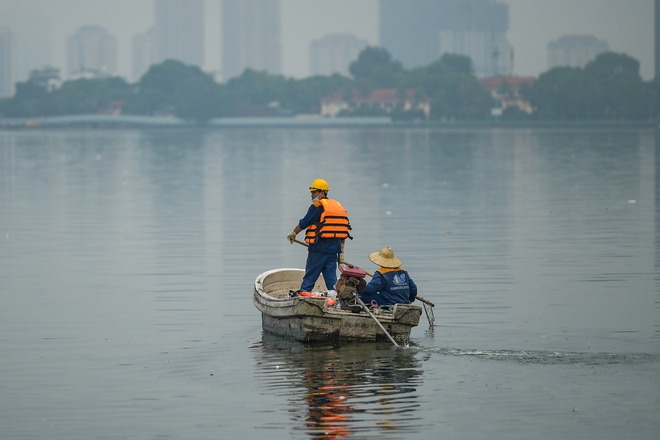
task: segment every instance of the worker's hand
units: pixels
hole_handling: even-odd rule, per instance
[[[297,234],[294,229],[287,235],[287,238],[291,244],[293,244],[296,238]]]

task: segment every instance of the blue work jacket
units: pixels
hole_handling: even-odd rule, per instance
[[[375,299],[379,305],[409,304],[414,301],[417,294],[417,286],[404,269],[398,268],[381,268],[374,273],[373,279],[366,285],[364,292],[360,295],[363,301],[368,302]]]

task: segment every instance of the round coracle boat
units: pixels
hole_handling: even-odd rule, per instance
[[[292,268],[281,268],[264,272],[257,277],[254,286],[253,303],[262,314],[262,324],[265,332],[305,342],[350,341],[387,341],[388,337],[374,320],[374,317],[395,340],[405,342],[409,339],[412,328],[418,325],[422,311],[421,307],[410,304],[397,304],[393,306],[382,307],[371,310],[373,316],[346,301],[334,297],[335,291],[323,292],[325,285],[321,275],[311,294],[307,296],[296,295],[302,281],[304,270]]]

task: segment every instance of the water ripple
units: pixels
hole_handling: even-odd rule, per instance
[[[628,353],[624,354],[610,353],[561,352],[532,351],[528,350],[519,351],[511,350],[490,350],[443,348],[428,348],[417,346],[411,346],[410,350],[450,356],[465,356],[498,361],[515,361],[523,363],[540,364],[551,364],[555,365],[566,364],[596,365],[619,364],[636,364],[660,361],[660,355],[644,353]]]

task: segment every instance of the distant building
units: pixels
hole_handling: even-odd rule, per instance
[[[46,14],[4,9],[0,13],[0,28],[9,28],[14,35],[15,53],[15,63],[14,82],[20,82],[27,81],[32,70],[48,65],[52,65],[52,41],[50,17]]]
[[[351,63],[357,59],[360,52],[368,46],[368,42],[363,39],[359,39],[352,35],[348,34],[332,34],[313,41],[310,45],[310,72],[313,76],[320,75],[324,75],[328,76],[337,73],[346,76],[350,76],[349,67]]]
[[[655,0],[654,9],[654,39],[655,45],[654,49],[655,59],[655,77],[660,76],[660,0]]]
[[[460,31],[447,30],[443,31],[439,31],[439,51],[441,55],[446,54],[459,54],[467,56],[471,59],[476,77],[484,77],[489,75],[508,74],[511,72],[512,64],[511,56],[512,52],[511,47],[504,32],[474,31]]]
[[[154,48],[152,63],[157,64],[169,59],[177,60],[187,64],[203,67],[204,57],[204,0],[155,0],[155,7]]]
[[[29,77],[29,81],[38,85],[43,88],[49,92],[60,87],[61,83],[60,73],[60,69],[55,68],[47,66],[41,69],[32,70]]]
[[[567,66],[583,68],[599,54],[609,50],[608,43],[593,36],[587,35],[569,35],[561,37],[557,40],[548,44],[548,67],[550,68]]]
[[[84,26],[79,29],[71,36],[67,40],[67,76],[69,79],[90,78],[113,76],[117,74],[117,41],[115,36],[107,32],[103,27],[97,26]]]
[[[475,73],[479,77],[510,74],[512,67],[512,50],[506,36],[509,25],[509,9],[508,5],[492,0],[379,0],[379,27],[380,45],[386,48],[396,60],[401,61],[406,68],[425,66],[436,61],[445,53],[465,55],[471,58]]]
[[[147,72],[149,68],[153,63],[154,55],[154,27],[144,33],[135,35],[132,39],[132,76],[134,81],[139,81],[143,74]]]
[[[526,87],[531,87],[537,79],[534,77],[526,76],[522,77],[518,76],[499,76],[484,78],[480,80],[481,85],[489,91],[492,97],[500,103],[500,107],[494,110],[494,115],[498,117],[506,108],[515,107],[528,114],[532,113],[533,109],[529,102],[521,93],[521,88]]]
[[[222,76],[225,81],[241,75],[246,68],[277,74],[281,73],[280,0],[223,0],[222,5]]]
[[[14,95],[15,73],[16,66],[15,65],[15,42],[14,35],[8,28],[0,28],[0,98],[7,98]]]
[[[358,90],[353,90],[351,97],[346,97],[339,93],[334,93],[323,98],[321,104],[321,112],[322,116],[331,117],[336,117],[343,111],[352,111],[368,109],[377,109],[389,114],[398,108],[404,111],[421,110],[428,120],[431,111],[430,100],[428,97],[417,94],[414,89],[402,91],[395,88],[383,88],[372,90],[369,95],[364,96]]]

